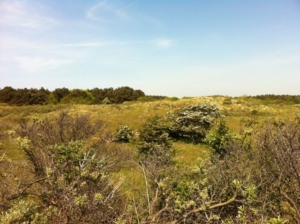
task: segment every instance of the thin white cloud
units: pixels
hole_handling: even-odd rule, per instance
[[[108,41],[92,42],[74,43],[64,44],[61,46],[66,47],[87,47],[85,48],[92,47],[104,47],[122,45],[129,45],[127,44],[136,45],[141,45],[139,44],[146,45],[153,45],[157,46],[161,48],[172,48],[170,47],[174,46],[175,40],[171,39],[163,38],[159,38],[161,39],[144,40],[140,40],[124,41]]]
[[[28,1],[10,0],[4,0],[0,2],[0,26],[14,26],[35,29],[39,28],[46,29],[53,26],[58,24],[58,21],[44,15],[42,15],[46,12],[42,12],[40,7],[37,6],[32,3],[29,5]]]
[[[89,42],[79,43],[65,44],[61,46],[68,47],[87,47],[85,48],[92,47],[103,47],[119,45],[123,45],[131,43],[132,42],[118,41],[106,41],[102,42]]]
[[[41,50],[52,49],[55,47],[54,44],[47,42],[38,41],[30,40],[25,40],[27,39],[21,36],[17,37],[2,35],[0,38],[1,49],[6,49],[12,51],[24,49],[29,50]]]
[[[15,58],[21,68],[22,69],[28,72],[34,72],[44,70],[49,70],[57,68],[63,65],[72,63],[74,61],[70,59],[56,59],[52,58],[34,57],[29,57],[21,56]]]
[[[153,27],[156,29],[162,30],[164,27],[163,23],[157,17],[153,15],[149,16],[144,13],[140,13],[130,6],[135,5],[135,1],[133,2],[120,5],[121,4],[112,3],[112,1],[107,1],[105,0],[90,7],[86,12],[86,18],[99,22],[106,24],[109,24],[113,22],[120,22],[129,21],[131,25],[134,24],[134,26],[142,26]],[[90,24],[86,25],[93,28],[95,27]]]
[[[157,39],[153,41],[155,45],[156,45],[162,48],[169,48],[173,46],[175,41],[171,39],[167,39],[163,38],[164,39]]]
[[[87,18],[98,21],[105,22],[110,22],[116,19],[122,20],[126,20],[130,19],[130,17],[126,11],[119,7],[117,7],[111,4],[109,4],[105,1],[104,1],[94,5],[88,9],[86,14]]]

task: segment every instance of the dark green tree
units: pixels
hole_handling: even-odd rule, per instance
[[[106,91],[102,89],[96,88],[94,88],[88,91],[93,95],[93,99],[94,98],[92,103],[95,104],[101,104],[104,99],[105,99],[106,95]]]
[[[7,86],[0,90],[0,102],[6,103],[10,103],[13,98],[15,97],[16,91],[16,90],[11,87]]]
[[[93,96],[88,90],[74,89],[70,91],[70,93],[63,98],[61,99],[61,103],[67,103],[84,104],[91,104],[93,101]]]
[[[62,87],[64,88],[57,88],[53,91],[52,92],[52,93],[56,99],[57,101],[58,102],[59,102],[66,96],[70,93],[70,90],[68,88]]]
[[[132,88],[128,87],[120,87],[116,89],[115,88],[113,95],[115,96],[111,99],[113,103],[123,103],[125,101],[129,101],[133,100],[133,92],[134,90]]]

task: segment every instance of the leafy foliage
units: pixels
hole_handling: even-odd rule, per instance
[[[134,136],[134,132],[130,127],[126,125],[122,125],[117,131],[116,135],[117,141],[124,142],[129,142]]]
[[[0,102],[4,103],[8,103],[10,105],[35,105],[56,104],[60,103],[65,104],[99,104],[103,103],[107,105],[108,101],[104,99],[109,99],[109,103],[115,103],[119,104],[128,101],[134,101],[141,97],[145,96],[144,92],[140,90],[135,90],[129,87],[120,87],[116,89],[111,88],[107,88],[103,89],[95,88],[90,90],[86,90],[76,89],[70,90],[64,87],[62,88],[58,88],[53,91],[45,90],[44,88],[36,89],[14,89],[11,87],[5,87],[2,89],[0,89]]]
[[[265,94],[267,95],[262,95],[254,96],[253,98],[259,99],[262,100],[267,104],[300,104],[300,96],[298,95],[283,95]]]
[[[210,158],[201,161],[198,166],[180,175],[177,173],[176,169],[165,169],[165,175],[160,174],[156,185],[152,185],[153,191],[160,195],[156,198],[151,196],[151,201],[156,203],[155,212],[150,214],[151,220],[157,223],[161,222],[184,223],[268,223],[285,223],[285,220],[291,220],[295,224],[299,218],[299,175],[299,155],[300,144],[299,121],[294,122],[287,122],[282,126],[267,124],[263,126],[256,126],[252,122],[252,134],[233,138],[225,144],[230,150],[221,157],[217,154],[213,154]],[[221,130],[227,132],[227,128],[221,123],[220,133],[224,136]],[[250,128],[247,123],[247,130]]]
[[[75,141],[67,144],[51,146],[47,154],[44,153],[44,161],[39,160],[43,169],[43,173],[36,173],[37,178],[31,182],[36,184],[40,192],[34,196],[38,198],[38,204],[34,205],[43,209],[38,210],[48,221],[58,223],[85,223],[89,222],[98,223],[113,223],[118,216],[119,212],[115,205],[120,205],[121,202],[118,196],[117,189],[122,181],[113,185],[112,178],[108,172],[109,158],[101,154],[100,150],[91,148],[84,150],[84,141]],[[29,141],[25,139],[20,139],[20,148],[26,151],[31,151],[29,142],[25,144],[21,141]],[[36,217],[32,214],[28,219],[33,219]],[[32,151],[35,155],[37,152]],[[110,208],[114,205],[114,209]]]
[[[214,124],[217,118],[222,117],[221,113],[216,105],[208,103],[202,103],[202,104],[190,106],[174,112],[169,114],[172,123],[170,129],[170,137],[177,139],[181,139],[196,143],[202,142],[205,137],[207,132]]]
[[[70,94],[70,90],[66,88],[57,88],[51,93],[53,96],[53,102],[56,103],[61,102],[61,100],[65,97]]]
[[[7,209],[7,216],[2,216],[2,219],[11,219],[11,222],[17,221],[40,223],[114,223],[118,218],[122,211],[122,199],[118,195],[118,189],[124,179],[123,178],[115,179],[110,173],[119,166],[116,157],[121,148],[110,149],[107,143],[111,139],[104,133],[105,139],[92,143],[87,144],[82,140],[86,140],[100,130],[99,122],[92,124],[89,122],[88,117],[84,115],[72,117],[66,112],[62,112],[58,117],[41,121],[34,120],[33,123],[21,123],[22,128],[19,132],[22,137],[17,137],[17,142],[20,149],[25,153],[31,173],[26,180],[22,180],[11,195],[4,200],[1,206]],[[29,207],[31,212],[21,210],[17,202],[31,203],[31,198],[33,205]],[[10,162],[3,157],[3,162]],[[18,216],[12,215],[18,211]],[[127,159],[123,155],[122,160]],[[113,153],[114,158],[110,157]]]
[[[156,117],[149,121],[141,128],[139,137],[140,141],[138,145],[138,150],[140,154],[141,158],[145,162],[149,163],[154,163],[158,166],[165,164],[169,164],[174,156],[174,151],[170,148],[172,147],[168,133],[167,134],[168,127],[164,126],[163,122],[166,121],[162,118]]]
[[[213,148],[215,152],[216,153],[222,156],[230,150],[230,144],[233,140],[233,138],[235,138],[234,134],[230,133],[229,130],[229,129],[224,120],[222,119],[216,129],[212,129],[207,136],[205,142]]]
[[[77,115],[73,117],[66,111],[61,111],[57,117],[51,118],[45,118],[44,120],[32,119],[22,119],[20,122],[20,129],[16,132],[22,137],[28,137],[31,141],[34,146],[43,148],[42,147],[50,145],[59,144],[66,144],[71,141],[84,140],[96,133],[103,126],[103,122],[98,120],[91,124],[89,121],[89,115]]]
[[[50,91],[47,90],[43,88],[37,89],[26,89],[28,88],[22,89],[14,89],[11,87],[5,87],[4,89],[0,89],[0,102],[8,103],[8,104],[21,106],[19,105],[38,105],[36,104],[42,105],[47,104]]]
[[[94,98],[92,94],[88,91],[86,91],[78,89],[73,89],[75,90],[71,90],[68,95],[64,96],[60,101],[61,103],[68,104],[90,104],[93,102],[93,98]]]
[[[106,97],[102,100],[102,104],[111,104],[111,102],[108,97]]]

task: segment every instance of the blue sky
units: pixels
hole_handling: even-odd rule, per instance
[[[185,96],[228,95],[233,96],[267,94],[300,94],[300,0],[228,0],[224,1],[206,0],[123,1],[117,0],[108,1],[56,0],[0,0],[0,88],[11,86],[15,88],[46,88],[50,90],[61,87],[86,89],[128,86],[141,90],[150,95]]]

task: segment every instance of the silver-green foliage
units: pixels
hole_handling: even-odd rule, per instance
[[[223,117],[219,109],[215,104],[209,103],[203,103],[201,104],[189,106],[179,110],[169,113],[169,118],[171,122],[170,131],[170,137],[177,139],[181,139],[192,142],[197,143],[202,141],[205,137],[207,132],[215,123],[216,119]]]
[[[126,125],[123,125],[117,130],[116,135],[117,141],[124,142],[129,142],[134,136],[134,132],[130,127]]]
[[[299,195],[300,173],[300,121],[298,117],[295,122],[287,121],[280,125],[269,123],[260,126],[252,120],[247,123],[240,133],[230,137],[230,132],[224,123],[210,135],[210,143],[217,150],[229,149],[223,153],[212,153],[210,157],[200,161],[198,166],[179,171],[176,166],[161,166],[154,172],[149,172],[151,166],[146,163],[145,169],[150,173],[148,182],[151,183],[149,198],[150,203],[149,216],[153,223],[263,223],[284,223],[288,220],[296,224],[300,218]],[[151,164],[155,164],[155,159]]]
[[[117,165],[116,156],[111,158],[111,154],[116,155],[116,150],[120,155],[120,151],[118,147],[113,148],[106,142],[111,142],[110,136],[103,134],[107,137],[97,141],[88,143],[84,140],[93,135],[97,126],[90,123],[86,117],[79,116],[74,118],[67,114],[61,114],[55,119],[38,122],[25,126],[22,133],[25,137],[17,137],[16,141],[19,147],[25,154],[26,159],[30,172],[26,179],[24,178],[14,186],[12,180],[15,174],[8,172],[9,178],[1,178],[4,182],[1,184],[10,184],[13,192],[3,191],[0,186],[2,200],[0,204],[1,213],[0,220],[11,220],[7,223],[113,223],[118,219],[120,214],[123,209],[123,204],[118,192],[118,190],[124,178],[113,178],[111,173]],[[0,165],[11,162],[2,156],[0,160]],[[29,209],[22,208],[21,204],[26,205]],[[9,196],[2,195],[2,193],[9,193]],[[69,137],[75,139],[67,142]],[[4,167],[0,166],[1,171]]]
[[[117,209],[109,209],[114,205],[120,205],[118,194],[118,188],[122,181],[122,179],[118,182],[113,181],[108,169],[110,162],[108,157],[101,154],[101,150],[92,148],[84,149],[85,141],[74,141],[67,144],[55,145],[50,147],[48,153],[43,152],[43,160],[39,156],[39,161],[42,165],[43,169],[39,171],[37,178],[31,181],[39,190],[34,197],[39,202],[35,205],[45,209],[39,212],[49,221],[60,223],[84,223],[88,222],[109,223],[116,219],[118,211]],[[19,140],[21,149],[26,150],[31,150],[30,142],[27,138]],[[32,215],[30,216],[21,218],[30,221],[36,217]],[[27,194],[24,194],[19,197],[27,201]],[[27,189],[30,190],[30,185]],[[49,209],[50,208],[58,208],[56,209]]]

